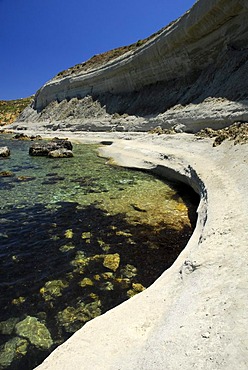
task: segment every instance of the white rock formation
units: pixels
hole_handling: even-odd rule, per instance
[[[77,129],[91,130],[92,122],[97,127],[106,127],[110,130],[116,128],[116,118],[115,113],[133,115],[143,118],[137,125],[135,118],[127,121],[127,117],[120,117],[122,130],[146,130],[146,123],[161,124],[165,127],[180,123],[186,126],[186,131],[194,130],[192,121],[200,121],[204,128],[208,125],[220,127],[225,122],[229,124],[247,118],[248,81],[245,77],[248,71],[248,29],[247,25],[248,9],[247,0],[201,0],[196,2],[192,9],[144,45],[113,60],[97,68],[63,77],[50,80],[37,92],[32,107],[26,109],[13,127],[21,126],[25,121],[49,124],[56,130],[56,125],[65,126],[72,125]],[[179,111],[173,112],[173,107],[181,104],[180,118],[177,118]],[[198,112],[207,108],[206,113],[198,116]],[[206,100],[212,98],[212,104],[205,104]],[[188,108],[188,104],[195,105]],[[225,102],[220,104],[220,99]]]
[[[227,141],[215,148],[212,147],[212,140],[197,138],[189,134],[157,135],[139,134],[134,141],[128,133],[127,140],[116,140],[112,146],[104,146],[101,150],[102,155],[111,157],[120,165],[149,169],[166,177],[181,180],[191,185],[201,196],[198,212],[198,220],[196,228],[188,244],[172,266],[148,289],[101,316],[89,322],[66,342],[55,350],[37,369],[42,370],[117,370],[165,370],[191,369],[218,370],[246,370],[248,366],[247,324],[248,316],[247,307],[248,303],[247,262],[248,257],[247,244],[248,227],[246,222],[248,215],[248,173],[247,169],[248,155],[247,144],[237,145]]]

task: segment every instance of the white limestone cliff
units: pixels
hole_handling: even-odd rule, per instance
[[[248,5],[247,0],[200,0],[184,15],[142,46],[94,69],[59,78],[54,78],[46,83],[36,94],[33,105],[25,110],[16,123],[15,128],[29,122],[39,122],[46,125],[52,121],[60,125],[60,130],[69,125],[75,128],[90,130],[92,122],[96,127],[104,124],[105,129],[112,130],[119,126],[125,131],[146,131],[147,127],[146,123],[166,127],[182,124],[183,131],[196,131],[193,121],[197,118],[189,114],[188,105],[193,104],[198,112],[206,109],[205,101],[208,99],[207,111],[200,123],[203,127],[216,125],[218,129],[226,120],[227,124],[247,119],[248,93],[248,80],[244,77],[248,71],[248,29],[247,25]],[[181,105],[180,119],[175,117],[170,121],[173,107]],[[220,98],[235,109],[225,109],[225,104],[220,104]],[[121,116],[116,118],[116,114]]]

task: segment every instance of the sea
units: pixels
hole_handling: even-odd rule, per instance
[[[30,370],[40,364],[55,348],[66,340],[87,322],[147,289],[175,260],[187,243],[195,227],[198,197],[183,185],[170,183],[147,172],[110,165],[106,159],[98,156],[98,145],[73,144],[73,158],[62,158],[34,157],[29,155],[29,149],[33,142],[29,140],[16,140],[12,134],[0,134],[0,147],[8,146],[11,152],[10,158],[0,158],[0,343],[0,369],[19,370]]]

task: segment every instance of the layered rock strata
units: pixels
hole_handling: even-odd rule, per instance
[[[184,15],[142,46],[98,67],[60,78],[56,77],[48,82],[37,92],[32,106],[26,109],[13,127],[25,127],[25,122],[39,122],[49,129],[65,129],[72,125],[75,130],[103,130],[146,131],[148,125],[167,127],[176,126],[179,131],[197,131],[199,125],[203,128],[209,126],[220,128],[234,122],[247,120],[248,94],[248,83],[246,77],[248,70],[248,5],[246,0],[200,0]]]

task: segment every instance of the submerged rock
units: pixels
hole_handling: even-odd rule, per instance
[[[129,279],[137,275],[137,268],[134,266],[130,264],[128,264],[122,268],[121,271],[121,275],[125,278],[129,278]]]
[[[27,316],[23,321],[19,322],[16,326],[16,334],[24,338],[28,339],[31,344],[32,344],[36,347],[43,350],[48,349],[52,346],[53,342],[50,333],[46,327],[45,325],[38,321],[39,320],[35,317]]]
[[[67,244],[62,246],[58,249],[63,253],[65,253],[71,250],[75,249],[75,245],[71,244]]]
[[[93,286],[94,284],[94,283],[91,279],[86,277],[87,278],[85,278],[79,282],[79,285],[82,287]]]
[[[100,300],[96,300],[96,301],[87,304],[81,303],[76,307],[70,307],[70,306],[64,309],[63,311],[59,312],[57,316],[58,322],[64,329],[67,333],[72,333],[79,329],[88,321],[100,315],[101,314],[101,310],[100,308],[101,304]]]
[[[9,157],[10,155],[10,149],[6,146],[4,147],[0,147],[0,157]]]
[[[10,335],[14,330],[15,326],[19,320],[18,318],[13,317],[5,321],[0,322],[0,333],[6,335]]]
[[[54,280],[52,281],[48,281],[45,285],[45,286],[40,289],[40,293],[46,302],[54,299],[62,295],[61,291],[70,285],[66,282],[61,281],[63,280]]]
[[[15,337],[10,340],[0,347],[0,368],[3,369],[9,367],[14,360],[26,355],[28,347],[28,341],[25,339],[17,337]]]
[[[115,272],[118,268],[120,263],[120,255],[117,253],[113,254],[109,254],[104,257],[103,266]]]
[[[128,290],[127,293],[128,298],[130,298],[139,293],[145,290],[146,289],[142,284],[138,283],[133,283],[132,285],[132,289]]]
[[[14,177],[14,174],[12,172],[8,171],[1,171],[0,174],[1,177]]]

